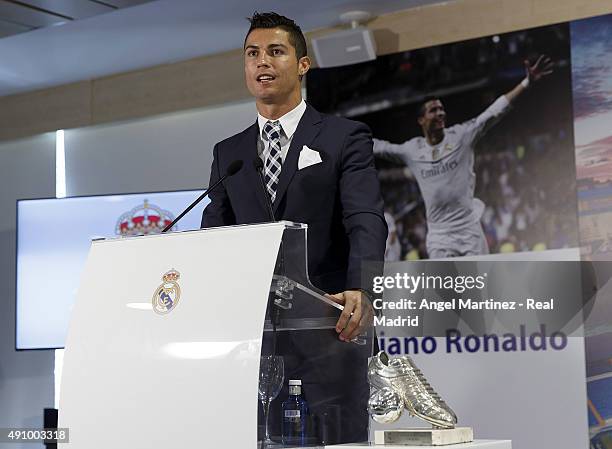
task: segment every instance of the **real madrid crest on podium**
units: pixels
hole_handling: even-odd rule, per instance
[[[153,296],[152,301],[153,310],[157,313],[162,315],[167,314],[173,310],[177,306],[180,299],[181,291],[178,282],[181,274],[173,268],[164,274],[162,278],[163,282],[156,290]]]

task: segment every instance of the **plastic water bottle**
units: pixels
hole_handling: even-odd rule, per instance
[[[282,403],[282,438],[283,444],[287,445],[304,446],[306,441],[306,427],[308,411],[308,406],[302,395],[301,380],[289,380],[289,396],[287,400]]]

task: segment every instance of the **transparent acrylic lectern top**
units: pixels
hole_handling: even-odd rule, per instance
[[[307,225],[283,221],[284,229],[270,286],[262,343],[259,386],[259,399],[261,403],[258,432],[259,440],[258,447],[272,448],[321,445],[337,441],[341,432],[340,425],[348,426],[344,407],[349,407],[352,400],[367,393],[366,370],[367,357],[375,353],[372,307],[368,298],[363,293],[358,308],[363,312],[356,332],[357,336],[348,341],[340,341],[336,326],[345,306],[332,299],[329,295],[337,292],[325,292],[311,282],[308,271],[308,256]],[[287,442],[283,427],[287,423],[283,421],[286,411],[281,409],[288,396],[288,384],[290,380],[301,382],[304,397],[311,407],[306,418],[304,434],[300,444]],[[346,398],[345,384],[350,379],[351,390],[350,399]],[[365,402],[359,406],[365,408]]]
[[[311,283],[308,272],[307,237],[307,225],[293,222],[284,222],[286,226],[284,230],[281,244],[270,288],[270,300],[265,323],[265,332],[272,331],[274,326],[271,317],[276,317],[276,331],[291,331],[325,329],[334,329],[343,310],[344,306],[328,297],[328,293],[338,292],[325,292]],[[360,336],[352,342],[358,344],[371,344],[372,324],[369,318],[361,321]],[[367,297],[362,296],[362,310],[370,310]]]

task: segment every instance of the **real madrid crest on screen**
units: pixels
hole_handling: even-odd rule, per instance
[[[181,293],[180,288],[177,282],[180,277],[180,273],[172,268],[171,270],[162,275],[163,283],[158,287],[153,296],[152,301],[153,310],[157,313],[162,315],[167,314],[175,308],[179,302]]]
[[[156,234],[160,233],[162,229],[174,220],[174,215],[170,212],[150,203],[145,199],[143,204],[136,206],[131,210],[121,215],[118,220],[115,227],[115,231],[117,235],[127,236]],[[172,230],[176,230],[175,226]]]

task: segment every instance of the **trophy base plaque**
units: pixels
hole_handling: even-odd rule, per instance
[[[409,429],[401,429],[375,430],[375,445],[398,445],[421,446],[439,446],[473,442],[473,429],[470,427],[459,427],[451,429],[421,428]]]

